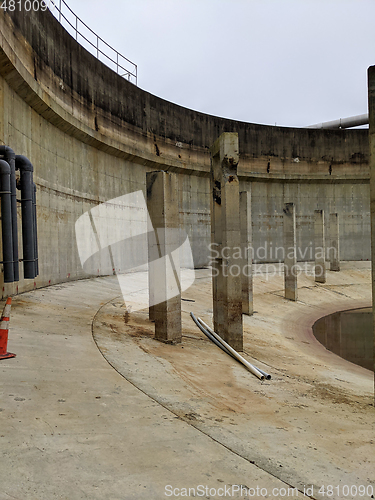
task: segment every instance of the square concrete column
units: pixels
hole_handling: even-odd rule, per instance
[[[328,253],[330,264],[330,271],[340,271],[340,265],[339,242],[339,215],[336,213],[331,213],[329,218],[330,244],[328,251]]]
[[[324,214],[324,210],[314,210],[314,222],[315,244],[315,281],[321,283],[326,283],[325,253],[325,231]]]
[[[157,244],[156,234],[153,227],[150,216],[147,219],[147,232],[148,254],[148,276],[149,298],[149,320],[155,322],[155,313],[154,309],[155,299],[154,295],[155,285],[154,267],[157,259],[161,257],[159,253],[160,249]],[[147,172],[146,174],[146,184],[147,182]]]
[[[247,191],[242,191],[240,194],[240,220],[241,242],[241,257],[240,261],[242,278],[242,314],[253,315],[253,289],[252,262],[253,258],[252,243],[252,232],[251,209],[251,192]]]
[[[285,294],[285,298],[290,300],[297,301],[298,297],[297,274],[297,260],[296,237],[296,216],[294,203],[286,203],[283,211],[284,213],[283,218],[284,240],[284,274]]]
[[[369,141],[370,163],[370,199],[371,221],[371,229],[372,275],[372,289],[373,311],[374,319],[373,323],[374,327],[374,354],[375,352],[375,307],[374,303],[375,299],[375,66],[368,67],[368,97],[369,119]],[[375,381],[375,353],[374,355],[374,383]]]
[[[181,288],[180,283],[179,240],[180,232],[177,181],[176,174],[160,171],[146,173],[147,195],[147,206],[153,229],[148,234],[149,270],[149,317],[155,321],[155,338],[163,342],[172,343],[181,342],[182,335],[181,328]]]
[[[236,256],[241,246],[240,223],[239,190],[239,182],[237,174],[237,167],[239,159],[238,134],[234,133],[223,133],[215,142],[211,148],[211,171],[212,211],[211,215],[212,227],[212,248],[217,251],[219,255],[213,262],[213,305],[214,329],[221,337],[235,349],[239,351],[243,351],[242,306],[242,293],[241,262]]]
[[[218,291],[223,290],[222,255],[222,236],[221,213],[222,209],[221,202],[221,183],[214,180],[212,166],[213,160],[211,157],[211,191],[212,195],[210,199],[211,229],[211,253],[212,279],[213,311],[213,317],[214,331],[219,333],[222,330],[224,322],[224,314],[222,302],[223,294]]]

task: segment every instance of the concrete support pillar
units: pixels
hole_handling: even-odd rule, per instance
[[[155,285],[154,267],[156,263],[155,260],[161,256],[158,253],[159,250],[157,244],[156,235],[150,217],[147,217],[147,227],[148,235],[147,233],[148,251],[148,277],[149,299],[149,320],[155,322],[155,313],[154,309],[155,299],[154,295]],[[146,184],[148,181],[147,176],[148,174],[146,172]]]
[[[324,210],[314,210],[314,221],[315,243],[315,281],[321,283],[326,283],[325,253],[325,231],[324,214]]]
[[[181,328],[181,297],[179,251],[179,215],[177,181],[176,174],[160,171],[146,173],[147,195],[147,206],[153,229],[148,234],[149,272],[149,295],[150,303],[149,317],[155,321],[155,338],[163,342],[172,343],[181,342],[182,335]]]
[[[252,315],[253,313],[253,289],[252,262],[253,258],[252,245],[252,232],[251,209],[251,192],[247,191],[240,192],[240,221],[241,243],[241,254],[242,258],[241,260],[242,282],[242,310],[243,314]]]
[[[328,254],[330,263],[330,271],[340,271],[340,265],[339,242],[339,215],[336,213],[331,213],[329,219],[330,241],[329,239],[330,245],[328,250]]]
[[[238,351],[243,351],[242,306],[242,295],[241,262],[236,256],[241,246],[239,194],[239,182],[237,174],[237,167],[239,159],[238,134],[234,133],[223,133],[215,142],[211,148],[211,190],[212,194],[211,211],[211,222],[212,248],[218,256],[213,263],[213,305],[214,329],[225,341]]]
[[[371,221],[371,226],[372,268],[372,291],[373,309],[372,307],[374,318],[373,323],[374,333],[374,384],[375,382],[375,303],[374,305],[375,297],[375,66],[368,67],[368,97],[369,119],[369,140],[370,162],[370,199]],[[375,405],[375,398],[374,400],[374,407]]]
[[[241,259],[242,283],[242,314],[253,315],[253,289],[252,262],[253,258],[252,245],[252,232],[251,209],[251,192],[247,191],[240,192],[240,221],[241,243]]]
[[[297,301],[298,297],[297,274],[297,260],[296,237],[296,220],[295,207],[294,203],[286,203],[284,209],[283,223],[284,235],[284,272],[285,294],[285,298],[290,300]]]

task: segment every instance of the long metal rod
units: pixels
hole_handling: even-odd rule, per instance
[[[233,349],[229,346],[199,318],[197,319],[194,314],[190,312],[191,317],[201,331],[214,343],[227,354],[237,361],[241,362],[250,372],[262,380],[266,379],[269,380],[271,379],[271,375],[258,368],[255,367],[249,363]]]
[[[217,341],[213,335],[211,335],[209,331],[204,328],[202,324],[198,321],[194,314],[192,312],[190,313],[191,317],[200,330],[216,345],[224,352],[232,357],[233,357],[231,353],[218,341]]]
[[[239,361],[229,350],[225,348],[223,344],[217,340],[216,339],[210,332],[210,331],[206,330],[204,327],[200,322],[204,323],[203,322],[199,317],[197,321],[196,321],[202,332],[206,334],[212,341],[226,353],[238,361]],[[264,371],[258,367],[253,367],[255,368],[261,373],[262,373],[267,380],[271,380],[271,375]],[[192,316],[195,322],[195,319],[193,313],[191,313]]]
[[[247,361],[228,344],[215,332],[205,323],[198,316],[198,320],[226,349],[239,361],[253,374],[262,380],[266,377],[254,366]]]

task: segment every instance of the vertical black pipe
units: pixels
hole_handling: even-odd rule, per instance
[[[15,153],[10,147],[6,146],[0,146],[0,153],[4,158],[5,161],[9,164],[10,168],[11,201],[12,227],[13,249],[13,259],[14,277],[14,281],[19,281],[19,264],[18,241],[17,211],[16,181],[15,166]]]
[[[33,219],[34,225],[33,223],[34,237],[34,247],[35,269],[35,276],[39,275],[38,254],[38,248],[37,227],[37,221],[36,200],[36,186],[34,182],[33,184]]]
[[[30,161],[24,156],[20,155],[16,155],[16,169],[20,170],[21,207],[22,219],[23,260],[24,270],[24,279],[34,279],[36,275],[35,272],[35,256],[34,235],[33,196],[33,167]]]
[[[12,220],[11,205],[10,173],[10,165],[4,160],[0,160],[0,171],[1,193],[1,211],[2,233],[3,257],[4,281],[6,283],[10,283],[14,281],[13,256]]]

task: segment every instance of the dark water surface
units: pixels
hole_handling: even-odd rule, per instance
[[[313,332],[318,341],[322,344],[329,350],[343,358],[351,362],[373,371],[373,337],[372,308],[363,308],[339,312],[319,319],[313,326]]]

